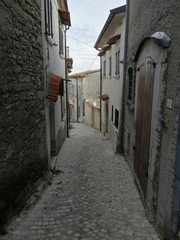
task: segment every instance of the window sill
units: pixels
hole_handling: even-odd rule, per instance
[[[118,128],[115,126],[115,122],[111,120],[112,127],[115,129],[113,129],[115,134],[119,133],[118,132]]]

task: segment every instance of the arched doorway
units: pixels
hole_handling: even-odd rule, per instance
[[[155,167],[158,160],[157,154],[158,156],[157,148],[160,147],[160,133],[162,129],[162,126],[160,121],[161,117],[161,113],[162,103],[164,96],[163,87],[163,75],[165,71],[167,63],[167,52],[166,48],[170,47],[170,40],[165,33],[159,32],[154,34],[150,37],[143,39],[139,46],[134,60],[136,68],[135,112],[134,118],[135,122],[135,136],[134,169],[140,185],[143,192],[144,198],[147,198],[147,192],[148,194],[148,202],[151,202],[155,197],[157,189],[155,186],[154,181],[155,181],[154,173],[158,171]]]
[[[154,75],[155,63],[150,57],[146,57],[142,63],[138,68],[137,81],[138,86],[137,87],[137,99],[136,124],[135,129],[136,127],[135,147],[136,145],[135,154],[134,166],[135,168],[136,174],[140,182],[144,195],[146,197],[147,185],[148,170],[149,160],[149,154],[150,136],[151,126],[152,104],[153,91],[154,81]]]

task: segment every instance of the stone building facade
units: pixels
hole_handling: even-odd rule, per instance
[[[161,1],[127,0],[129,19],[128,44],[126,78],[125,111],[124,147],[125,155],[135,174],[149,218],[154,222],[166,237],[172,232],[177,234],[179,230],[180,193],[179,186],[179,166],[180,157],[179,144],[179,136],[178,132],[180,127],[178,123],[180,110],[180,80],[179,82],[180,70],[179,48],[180,38],[179,30],[180,28],[180,18],[179,14],[180,8],[180,2],[175,0],[171,1],[159,0]]]
[[[0,119],[0,192],[0,226],[7,220],[7,216],[11,216],[14,211],[20,206],[22,206],[24,201],[32,186],[47,170],[48,166],[48,160],[46,140],[46,129],[44,96],[43,67],[42,42],[41,35],[41,14],[40,1],[17,1],[10,0],[6,1],[0,1],[0,60],[1,64],[0,71],[0,106],[1,110]]]

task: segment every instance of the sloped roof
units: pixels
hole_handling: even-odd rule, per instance
[[[119,26],[121,19],[125,16],[126,6],[127,5],[123,5],[123,6],[110,10],[110,13],[102,30],[94,46],[96,49],[99,48],[103,47],[103,46],[110,37],[112,37],[113,32],[112,34],[113,29],[114,29]]]
[[[80,72],[73,74],[69,75],[69,78],[85,77],[86,75],[91,74],[98,72],[100,72],[100,69],[96,70],[91,70]]]

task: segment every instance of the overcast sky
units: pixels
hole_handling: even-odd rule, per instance
[[[126,2],[126,0],[68,0],[68,5],[71,16],[71,22],[72,26],[67,32],[67,44],[70,48],[70,57],[73,58],[73,66],[72,73],[75,73],[83,71],[99,69],[99,57],[96,57],[98,53],[93,47],[102,29],[109,15],[111,9],[124,5]]]

